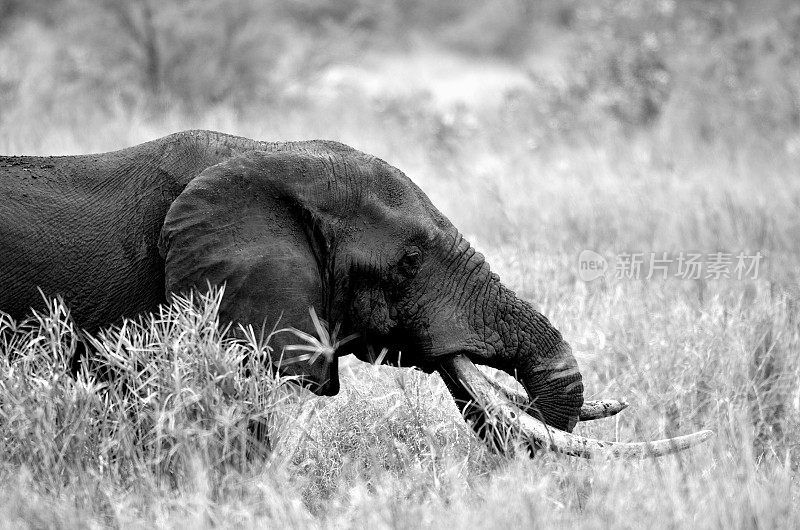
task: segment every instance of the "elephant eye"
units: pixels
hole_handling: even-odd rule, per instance
[[[404,276],[411,278],[417,273],[420,267],[422,258],[421,253],[417,250],[410,250],[402,257],[398,264],[398,271]]]

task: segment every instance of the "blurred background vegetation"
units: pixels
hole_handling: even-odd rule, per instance
[[[421,76],[445,67],[441,60],[476,60],[474,68],[489,65],[485,76],[506,74],[490,98],[497,120],[516,120],[532,142],[552,134],[599,136],[667,125],[671,133],[711,144],[738,140],[742,131],[757,131],[762,148],[800,152],[800,5],[791,0],[753,2],[722,0],[645,0],[634,2],[611,0],[442,0],[435,2],[411,0],[1,0],[0,5],[0,123],[14,123],[21,118],[57,121],[116,118],[120,113],[195,113],[220,106],[245,115],[269,108],[305,108],[334,100],[351,101],[355,92],[375,104],[374,112],[454,111],[452,103],[476,101],[464,92],[487,90],[477,81],[458,87],[426,87],[410,95],[397,85],[421,86],[412,79],[395,76],[389,67],[398,56],[430,58],[434,65],[421,64]],[[383,75],[382,85],[376,89],[353,72],[353,67],[370,79]],[[451,108],[427,108],[445,98]]]

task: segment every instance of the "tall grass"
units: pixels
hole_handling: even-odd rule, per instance
[[[709,427],[718,433],[712,444],[661,461],[582,461],[545,454],[505,458],[490,453],[463,422],[439,378],[413,371],[350,363],[343,371],[343,392],[334,398],[314,398],[291,389],[264,367],[265,344],[221,337],[216,320],[217,297],[177,301],[158,314],[104,333],[93,341],[95,367],[106,368],[101,378],[85,370],[75,379],[66,375],[68,358],[75,346],[75,333],[61,304],[23,324],[4,320],[0,334],[6,354],[0,380],[2,516],[14,526],[156,525],[171,527],[221,526],[360,527],[474,526],[683,527],[793,527],[800,521],[797,505],[798,376],[796,311],[761,289],[747,306],[716,297],[702,308],[676,299],[663,311],[668,289],[624,285],[607,294],[547,293],[545,307],[577,347],[590,395],[626,395],[634,406],[617,419],[580,426],[580,433],[612,439],[644,439]],[[252,427],[266,424],[271,446]]]

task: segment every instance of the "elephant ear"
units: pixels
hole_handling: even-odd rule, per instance
[[[309,154],[251,152],[211,167],[192,180],[172,204],[165,218],[158,248],[165,261],[165,286],[168,294],[207,289],[207,285],[226,286],[219,315],[224,322],[251,324],[258,331],[263,325],[270,329],[280,320],[281,327],[291,326],[307,332],[314,331],[308,308],[314,307],[319,314],[326,314],[330,241],[318,211],[319,185],[333,178],[318,158]],[[317,384],[334,384],[332,375],[323,373],[330,369],[307,366],[288,372],[311,377]],[[277,337],[279,347],[298,340],[291,334],[283,333]]]

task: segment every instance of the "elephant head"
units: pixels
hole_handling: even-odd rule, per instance
[[[570,347],[546,317],[503,285],[485,261],[411,180],[390,164],[334,142],[312,142],[243,154],[208,169],[192,180],[171,206],[162,229],[160,249],[165,260],[166,286],[169,292],[226,284],[220,317],[233,322],[271,327],[278,321],[312,334],[314,328],[309,313],[309,306],[329,322],[341,324],[342,333],[360,336],[339,354],[353,353],[368,361],[372,352],[386,351],[385,361],[439,372],[457,400],[474,403],[475,393],[481,393],[484,384],[471,368],[477,362],[512,374],[526,389],[525,412],[560,431],[570,432],[580,418],[583,401],[583,381]],[[333,394],[338,391],[337,356],[293,357],[288,347],[296,337],[284,333],[276,336],[276,352],[283,351],[281,371],[298,377],[318,394]],[[507,395],[503,402],[514,407]]]

